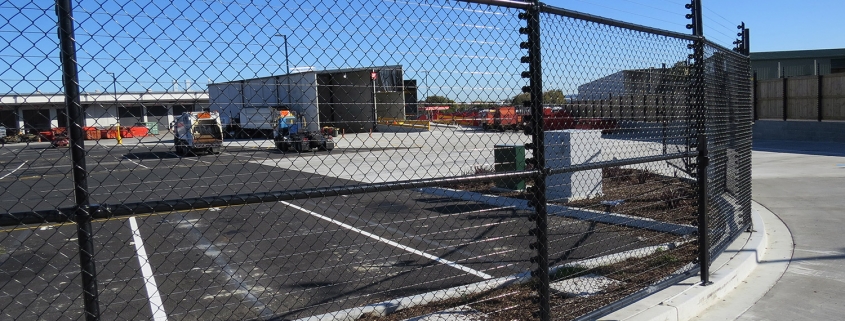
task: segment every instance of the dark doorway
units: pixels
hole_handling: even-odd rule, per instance
[[[5,127],[7,131],[6,134],[8,135],[12,135],[17,133],[18,126],[17,115],[14,111],[10,110],[0,110],[0,126]]]
[[[45,131],[51,129],[51,121],[50,116],[49,109],[36,109],[34,110],[23,110],[22,112],[24,120],[24,130],[28,133],[34,133],[40,131]]]
[[[57,111],[57,119],[58,127],[62,127],[67,128],[69,123],[68,120],[67,112],[66,108],[58,108]]]
[[[190,112],[194,111],[194,106],[192,105],[175,105],[171,108],[173,108],[173,115],[176,116],[182,115],[185,112]]]
[[[139,122],[143,122],[144,111],[144,107],[118,107],[118,112],[119,122],[121,126],[132,126]]]

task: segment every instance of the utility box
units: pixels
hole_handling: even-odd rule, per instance
[[[583,130],[572,129],[568,130],[545,131],[545,155],[546,167],[553,170],[583,164],[599,162],[603,160],[601,154],[603,142],[601,135],[601,130]],[[586,199],[602,195],[602,169],[591,170],[549,175],[546,179],[546,198],[550,201],[566,202],[574,200]]]
[[[495,172],[504,172],[525,170],[525,145],[494,145],[494,168]],[[504,179],[496,181],[496,187],[514,190],[525,190],[525,179]]]

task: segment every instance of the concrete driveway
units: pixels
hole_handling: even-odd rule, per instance
[[[753,162],[753,199],[766,207],[780,218],[792,233],[795,246],[792,259],[784,275],[760,300],[739,316],[736,320],[841,320],[845,312],[845,232],[845,144],[838,143],[770,141],[754,141]]]

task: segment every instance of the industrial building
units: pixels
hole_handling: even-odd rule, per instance
[[[806,50],[766,52],[750,52],[751,68],[756,74],[757,80],[763,80],[790,77],[817,75],[825,75],[845,72],[845,48],[840,49]]]
[[[100,127],[109,127],[115,125],[130,126],[140,122],[156,122],[160,128],[166,130],[173,119],[173,115],[179,115],[186,111],[202,110],[208,106],[208,94],[204,92],[170,91],[172,92],[108,93],[95,92],[91,93],[85,92],[81,93],[80,101],[85,113],[85,126]],[[35,93],[31,94],[0,95],[0,126],[6,127],[8,131],[16,133],[42,131],[57,127],[66,127],[65,96],[59,93],[53,94]]]
[[[304,117],[309,131],[314,131],[323,126],[335,127],[347,132],[365,132],[376,128],[377,120],[381,118],[405,119],[407,95],[404,86],[402,65],[328,70],[317,71],[313,70],[281,75],[209,84],[208,89],[210,110],[219,112],[224,126],[240,125],[241,110],[245,108],[287,108]]]
[[[617,98],[626,95],[658,95],[673,94],[682,91],[680,88],[686,88],[687,84],[684,75],[688,72],[685,65],[679,65],[674,67],[670,67],[627,70],[622,70],[587,83],[578,86],[577,100],[597,100]]]

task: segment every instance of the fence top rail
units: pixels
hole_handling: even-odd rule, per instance
[[[686,40],[693,41],[700,39],[697,36],[661,29],[650,27],[602,17],[579,12],[552,6],[541,3],[540,11],[543,12],[583,20],[636,31],[637,31],[659,35]]]

